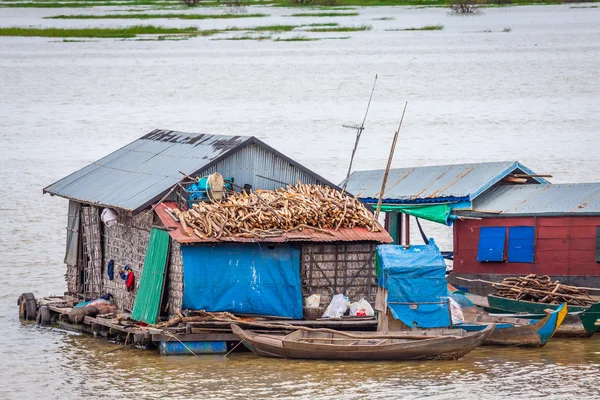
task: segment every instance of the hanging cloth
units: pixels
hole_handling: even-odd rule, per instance
[[[129,292],[133,291],[133,290],[135,283],[135,277],[133,271],[129,271],[126,281],[126,290]]]
[[[112,281],[114,278],[114,261],[115,260],[111,259],[108,264],[107,269],[107,274],[110,281]]]

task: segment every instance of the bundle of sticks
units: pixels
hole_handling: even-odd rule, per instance
[[[363,227],[371,231],[380,231],[379,227],[373,216],[357,198],[328,187],[299,183],[275,190],[257,190],[250,193],[235,193],[220,202],[194,204],[192,208],[186,211],[167,209],[179,219],[185,234],[189,236],[193,234],[201,238],[213,238],[218,239],[228,237],[261,238],[278,237],[284,233],[296,230],[310,229],[331,235],[330,229]]]
[[[505,278],[501,283],[497,283],[493,285],[497,292],[497,296],[519,300],[523,300],[543,303],[554,304],[567,303],[571,305],[587,306],[598,301],[592,298],[585,289],[561,284],[557,281],[552,281],[550,277],[545,275],[530,274],[524,277],[513,277]]]
[[[249,320],[251,321],[255,319],[241,318],[237,317],[232,314],[228,312],[208,312],[204,310],[197,310],[194,316],[184,316],[180,313],[177,314],[177,316],[168,321],[162,322],[155,325],[156,328],[166,328],[178,325],[181,323],[196,322],[216,321],[223,322],[237,322]]]

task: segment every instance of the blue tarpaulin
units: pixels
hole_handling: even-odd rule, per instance
[[[267,245],[251,244],[220,244],[212,246],[201,245],[191,246],[182,246],[184,285],[183,308],[216,312],[226,312],[278,316],[301,319],[303,315],[300,276],[300,251],[289,245],[278,245],[271,249]]]
[[[406,249],[401,246],[393,245],[381,245],[377,247],[378,262],[381,269],[378,281],[379,285],[388,291],[387,304],[394,317],[410,327],[431,328],[447,327],[451,325],[448,294],[447,295],[446,268],[444,260],[434,241],[430,240],[429,245],[416,245]]]

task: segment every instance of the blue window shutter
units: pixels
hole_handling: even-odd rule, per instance
[[[534,257],[534,227],[530,226],[517,226],[515,227],[509,227],[508,246],[508,261],[518,263],[533,263]]]
[[[482,262],[500,262],[504,261],[504,252],[506,233],[506,227],[481,227],[480,230],[479,244],[478,248],[477,261]]]

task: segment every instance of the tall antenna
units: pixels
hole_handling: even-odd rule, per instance
[[[365,114],[361,126],[355,125],[342,125],[344,128],[355,129],[357,133],[354,147],[352,153],[351,158],[344,185],[343,186],[343,192],[345,191],[348,184],[349,178],[351,172],[353,161],[360,139],[362,133],[364,129],[364,127],[370,106],[378,75],[376,74],[374,82],[370,96]]]

